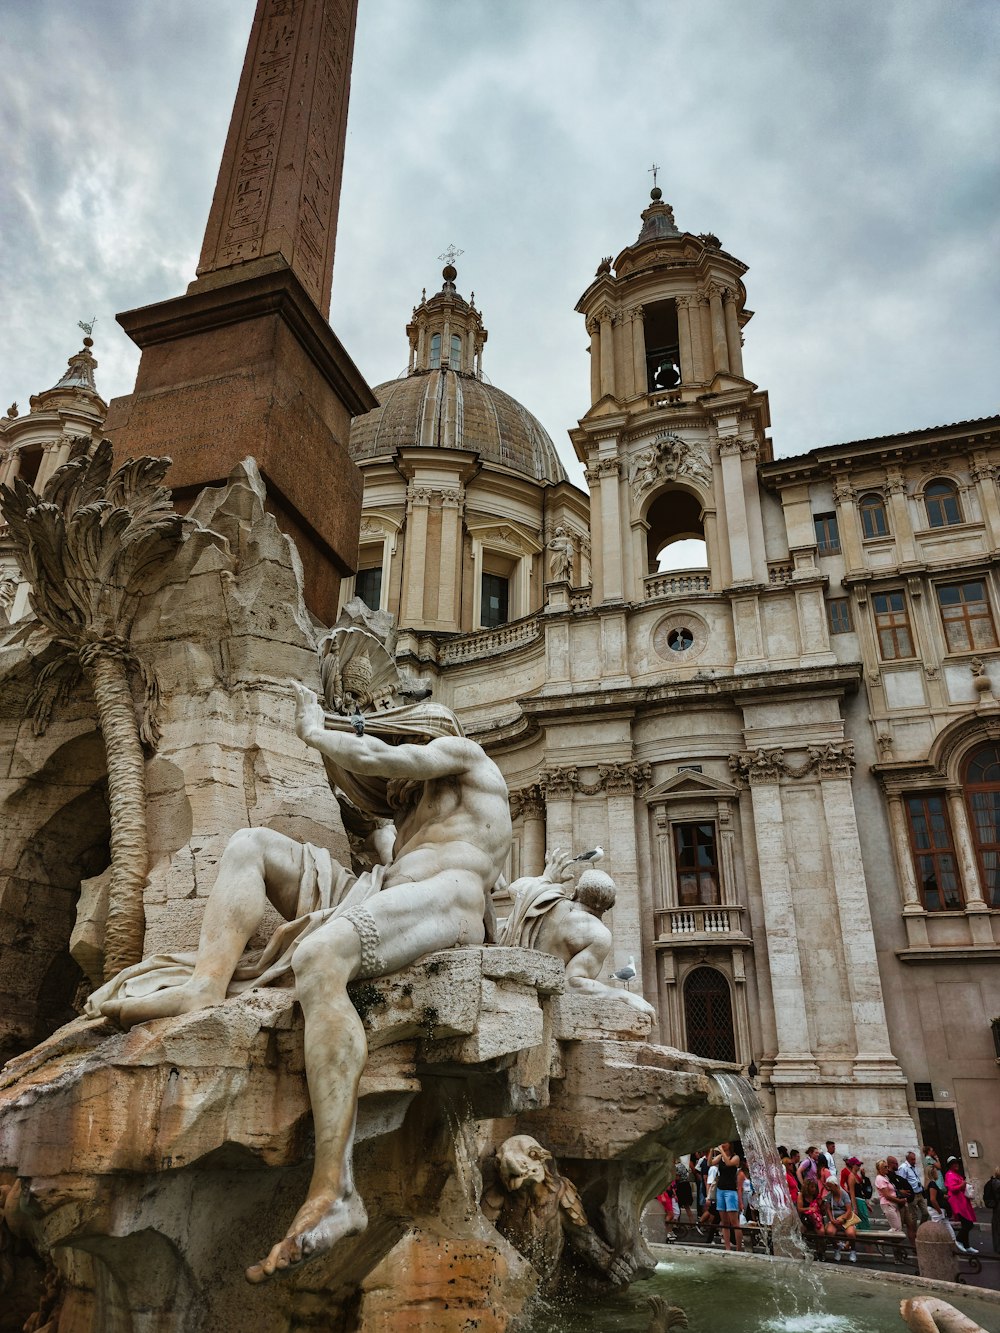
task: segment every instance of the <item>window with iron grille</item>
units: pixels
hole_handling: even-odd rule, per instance
[[[930,912],[962,909],[963,905],[953,841],[945,796],[941,794],[921,794],[906,797],[912,855],[918,884],[925,909]]]
[[[716,829],[712,821],[678,823],[673,826],[675,870],[677,884],[678,902],[679,906],[715,905],[721,901],[719,884]]]
[[[894,590],[889,592],[874,594],[872,598],[880,657],[885,661],[913,657],[914,651],[904,591]]]
[[[726,977],[716,969],[707,966],[694,969],[684,982],[684,1011],[687,1042],[687,1050],[694,1054],[711,1060],[731,1062],[736,1061],[735,1038],[730,991]]]
[[[852,628],[849,600],[845,598],[829,599],[827,605],[829,629],[831,634],[841,634],[851,632]]]
[[[976,580],[954,585],[938,585],[937,594],[948,650],[952,652],[962,652],[997,647],[997,636],[984,580]]]
[[[914,1100],[919,1103],[932,1103],[934,1100],[932,1083],[923,1082],[914,1082]]]
[[[814,522],[819,555],[838,554],[841,549],[838,525],[836,513],[814,514]]]
[[[993,908],[1000,908],[1000,744],[990,743],[975,750],[966,762],[965,791],[985,901]]]

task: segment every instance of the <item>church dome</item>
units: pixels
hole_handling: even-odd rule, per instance
[[[558,482],[566,479],[566,473],[558,457],[553,442],[538,420],[510,395],[472,375],[445,368],[412,372],[403,377],[374,387],[380,407],[354,420],[350,438],[350,454],[355,463],[406,448],[416,447],[457,449],[476,453],[484,463],[492,463],[524,474],[536,481]]]
[[[567,479],[551,438],[537,419],[515,399],[482,378],[481,361],[487,334],[479,311],[455,290],[457,272],[450,262],[443,271],[444,287],[429,299],[424,295],[407,327],[410,344],[410,363],[406,375],[374,387],[380,407],[352,421],[349,452],[356,463],[415,447],[461,450],[476,454],[482,462],[508,468],[539,482],[559,482]]]

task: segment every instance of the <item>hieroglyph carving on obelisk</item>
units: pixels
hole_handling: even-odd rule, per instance
[[[259,0],[198,267],[198,278],[251,260],[280,255],[292,267],[324,316],[328,316],[345,139],[356,14],[355,0]]]

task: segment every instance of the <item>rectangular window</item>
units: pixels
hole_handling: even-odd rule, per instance
[[[961,652],[997,647],[997,636],[984,581],[978,580],[955,585],[938,585],[937,593],[948,651]]]
[[[963,904],[959,883],[956,859],[945,797],[941,794],[910,796],[906,798],[912,854],[923,905],[927,911],[961,910]]]
[[[875,594],[872,598],[880,656],[885,661],[914,657],[914,651],[904,592],[899,590]]]
[[[914,1100],[919,1103],[933,1103],[934,1101],[932,1084],[924,1082],[914,1082]]]
[[[831,634],[841,634],[851,632],[852,628],[849,600],[845,598],[829,599],[827,603],[829,628]]]
[[[715,905],[721,901],[719,882],[715,824],[711,822],[674,824],[674,854],[679,906]]]
[[[484,572],[482,576],[481,593],[481,625],[486,628],[494,628],[506,623],[509,619],[509,580],[499,575]]]
[[[819,555],[826,555],[837,554],[841,550],[836,513],[814,514],[814,523]]]
[[[359,570],[355,579],[355,595],[362,599],[371,610],[380,610],[380,605],[382,574],[382,568],[382,566]]]

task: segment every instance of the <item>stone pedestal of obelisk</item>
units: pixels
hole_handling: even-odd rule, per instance
[[[297,547],[304,564],[307,605],[326,624],[335,619],[340,577],[355,570],[362,482],[347,453],[351,417],[376,407],[378,403],[327,322],[343,161],[357,0],[259,0],[195,280],[181,297],[117,315],[119,322],[142,351],[134,393],[112,401],[106,425],[118,456],[169,455],[174,461],[167,478],[179,507],[185,508],[203,486],[221,483],[243,457],[255,457],[266,486],[268,507]]]

